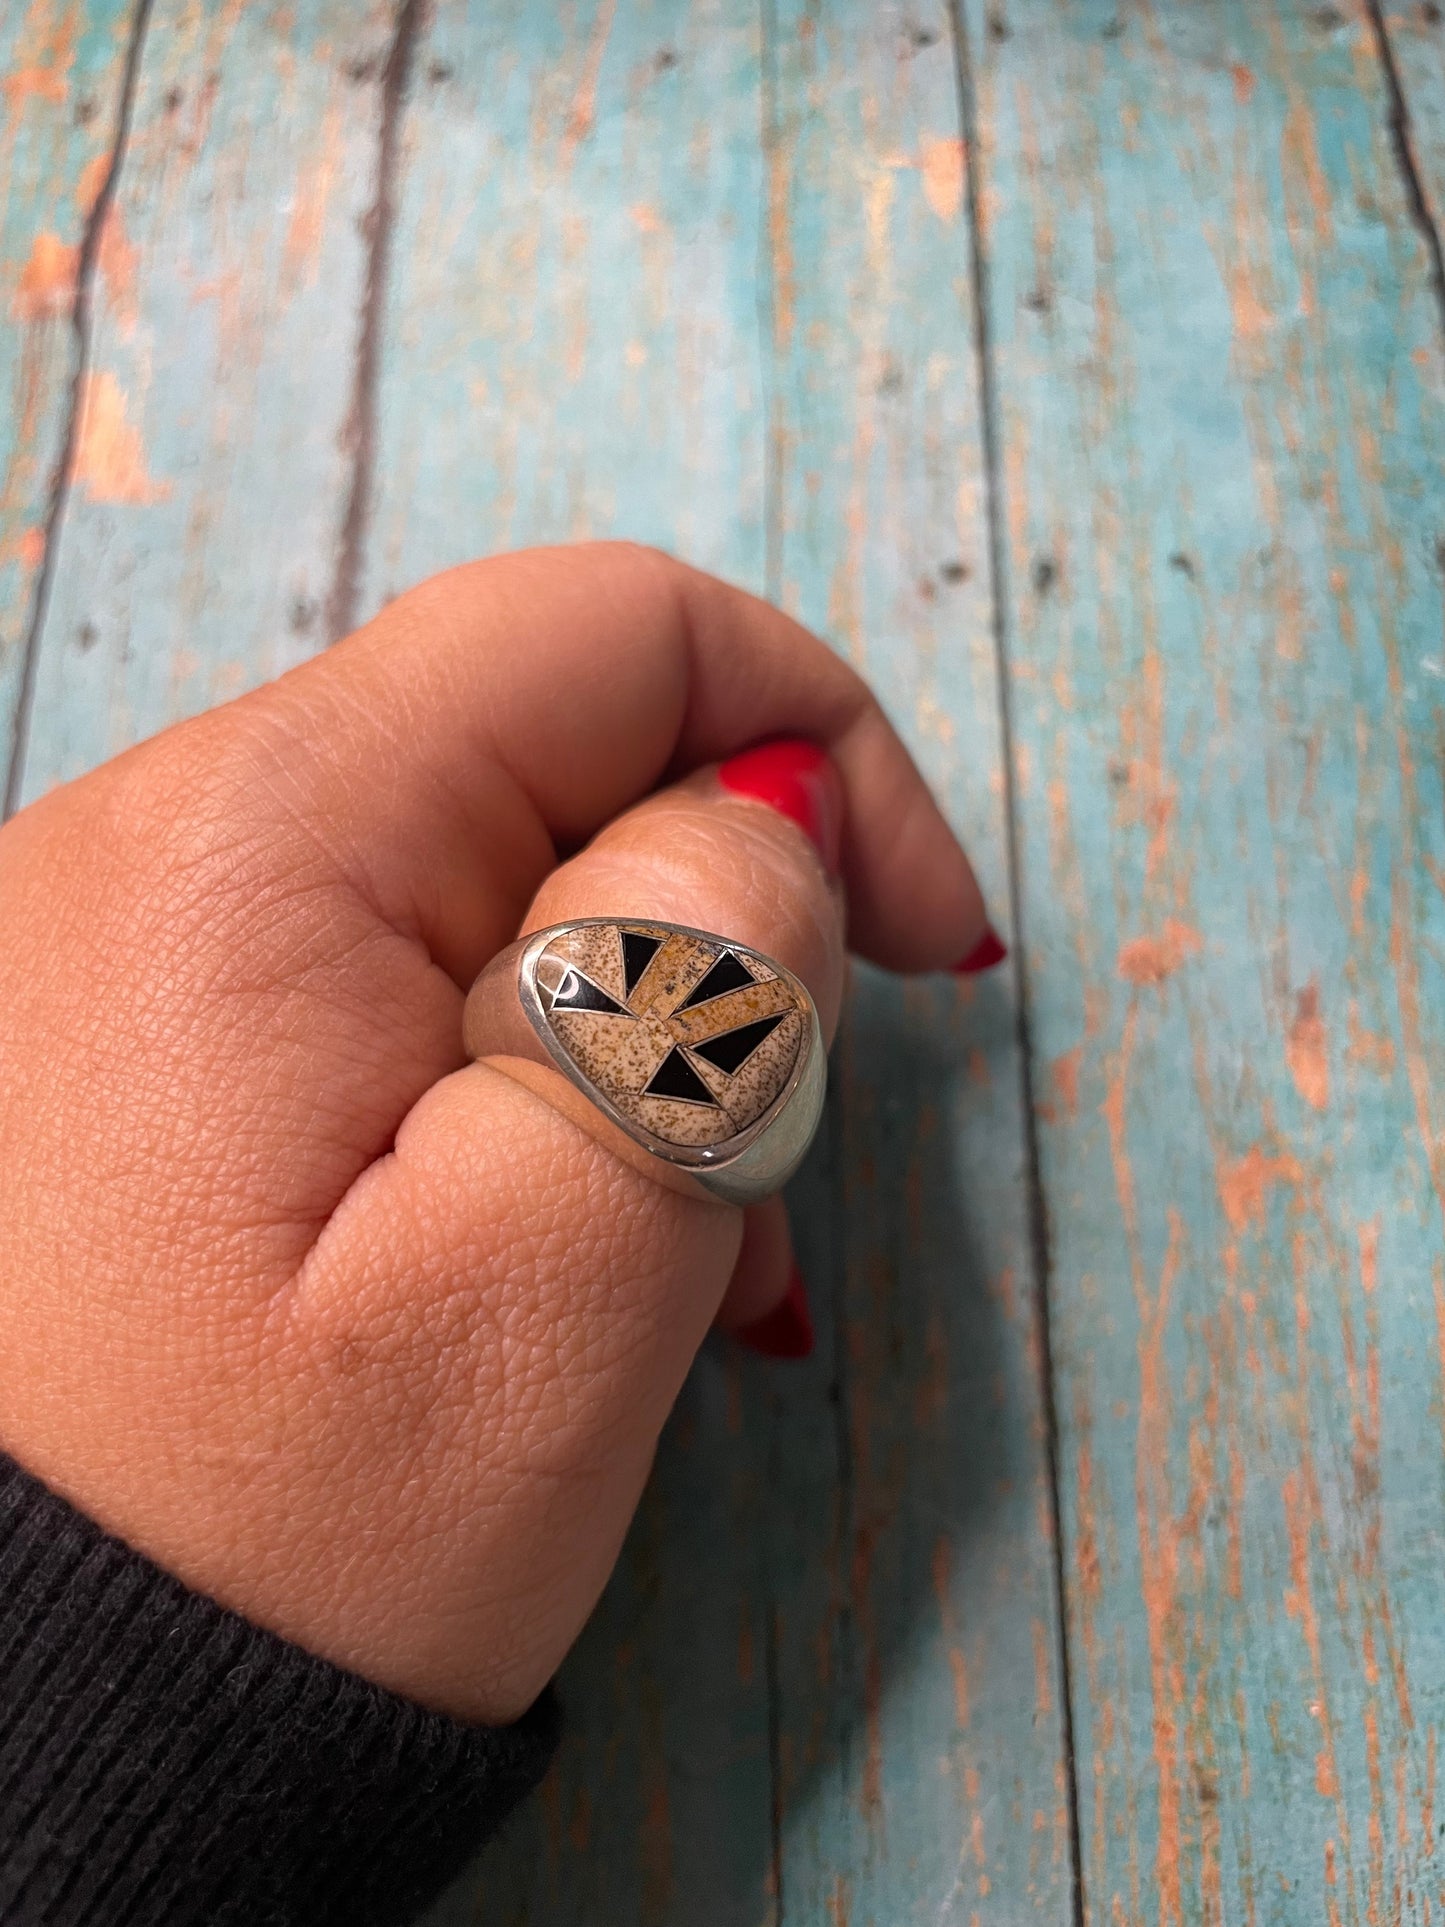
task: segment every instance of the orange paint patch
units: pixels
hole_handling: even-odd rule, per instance
[[[961,137],[951,136],[929,140],[923,144],[920,161],[920,170],[924,194],[932,211],[940,220],[950,221],[956,218],[961,208],[964,190],[964,145]]]
[[[1357,1005],[1352,1000],[1348,1014],[1348,1037],[1347,1056],[1351,1062],[1356,1063],[1382,1077],[1392,1072],[1395,1065],[1395,1051],[1393,1041],[1387,1034],[1373,1032],[1359,1025]]]
[[[1053,1666],[1053,1650],[1048,1629],[1042,1620],[1034,1618],[1031,1623],[1035,1678],[1035,1717],[1041,1722],[1047,1721],[1053,1710],[1052,1670]]]
[[[1094,1497],[1092,1450],[1086,1436],[1079,1448],[1076,1478],[1077,1534],[1074,1575],[1084,1607],[1084,1635],[1086,1648],[1092,1646],[1093,1626],[1093,1610],[1101,1597],[1102,1579],[1098,1529]]]
[[[136,292],[138,253],[128,238],[119,208],[112,203],[103,226],[98,253],[98,268],[105,279],[113,307],[122,330],[127,336],[133,332],[138,313]]]
[[[604,0],[596,21],[583,75],[575,94],[563,135],[563,153],[566,158],[590,135],[595,122],[596,96],[601,64],[616,13],[616,0]]]
[[[15,540],[13,552],[25,568],[31,570],[38,569],[44,558],[46,546],[45,532],[41,527],[32,525],[21,531]]]
[[[1305,99],[1299,97],[1292,105],[1286,117],[1283,133],[1283,156],[1292,174],[1297,169],[1303,181],[1314,219],[1315,236],[1321,247],[1328,248],[1333,244],[1333,212],[1331,187],[1321,159],[1315,133],[1315,116]]]
[[[105,371],[85,377],[74,477],[94,501],[143,505],[166,499],[171,493],[170,483],[155,481],[148,475],[140,432],[128,418],[126,394],[112,373]]]
[[[1251,70],[1241,63],[1234,63],[1231,68],[1235,100],[1239,105],[1247,104],[1252,98],[1255,88],[1255,79]]]
[[[1138,1237],[1137,1207],[1127,1134],[1126,1097],[1128,1074],[1137,1024],[1137,1008],[1131,1004],[1125,1019],[1119,1050],[1109,1069],[1101,1112],[1108,1128],[1115,1185],[1129,1250],[1131,1272],[1136,1298],[1142,1297],[1143,1279]]]
[[[1221,1166],[1217,1181],[1221,1203],[1231,1230],[1237,1234],[1262,1220],[1269,1192],[1277,1184],[1298,1185],[1303,1174],[1297,1161],[1289,1156],[1267,1157],[1257,1143],[1239,1160]]]
[[[0,81],[0,90],[12,112],[17,112],[30,99],[43,99],[56,103],[65,102],[67,78],[73,64],[80,9],[74,5],[65,9],[57,22],[52,15],[61,10],[39,5],[32,6],[21,35],[26,60]]]
[[[1158,1827],[1154,1866],[1160,1927],[1183,1927],[1182,1888],[1182,1789],[1179,1755],[1179,1733],[1184,1683],[1171,1630],[1179,1601],[1179,1526],[1173,1515],[1168,1466],[1172,1403],[1164,1346],[1170,1302],[1179,1267],[1183,1224],[1177,1211],[1168,1210],[1169,1241],[1152,1305],[1140,1297],[1140,1330],[1137,1347],[1139,1390],[1135,1467],[1136,1515],[1141,1567],[1140,1587],[1146,1618],[1152,1702],[1153,1749],[1158,1800]]]
[[[638,231],[648,236],[664,232],[665,222],[657,209],[648,203],[636,203],[629,210],[630,217]]]
[[[1120,948],[1116,965],[1117,974],[1124,980],[1138,984],[1158,984],[1173,974],[1190,958],[1202,950],[1202,940],[1196,929],[1170,918],[1157,935],[1138,937]]]
[[[1230,296],[1232,320],[1236,337],[1243,342],[1253,342],[1273,328],[1275,316],[1260,298],[1251,281],[1248,265],[1241,260],[1231,277]]]
[[[775,346],[784,346],[791,340],[794,324],[796,299],[795,266],[791,240],[788,162],[788,147],[782,140],[770,140],[767,145],[768,226],[773,298]]]
[[[308,168],[300,181],[293,202],[284,248],[284,274],[290,286],[314,284],[328,222],[328,211],[333,190],[340,171],[343,117],[334,104],[328,112],[320,155],[316,163]]]
[[[1286,1039],[1286,1061],[1297,1090],[1304,1101],[1317,1111],[1325,1109],[1329,1100],[1329,1077],[1327,1036],[1319,1005],[1319,993],[1316,985],[1310,984],[1298,994],[1296,1012]]]
[[[1325,1681],[1320,1630],[1310,1579],[1310,1543],[1313,1527],[1313,1512],[1307,1483],[1300,1470],[1291,1470],[1284,1478],[1282,1492],[1285,1520],[1290,1546],[1290,1586],[1286,1589],[1284,1602],[1287,1614],[1302,1626],[1316,1691],[1309,1710],[1319,1725],[1320,1741],[1315,1764],[1315,1786],[1321,1798],[1338,1800],[1339,1781],[1335,1763],[1332,1726],[1325,1696]]]
[[[0,82],[0,93],[4,93],[9,109],[13,113],[31,99],[43,99],[62,104],[66,93],[65,72],[52,66],[32,65],[14,70]]]
[[[1380,1221],[1376,1219],[1360,1224],[1357,1229],[1360,1253],[1360,1266],[1362,1291],[1367,1299],[1372,1297],[1378,1285],[1378,1251],[1380,1232]]]
[[[92,210],[104,184],[112,158],[103,151],[93,156],[79,174],[75,191],[77,207],[83,215],[88,216]]]
[[[12,302],[12,315],[18,322],[32,322],[67,314],[73,302],[79,251],[52,232],[42,230],[36,236],[19,278]]]
[[[1073,1119],[1077,1113],[1079,1076],[1082,1062],[1083,1046],[1079,1045],[1055,1058],[1050,1065],[1050,1080],[1060,1111],[1066,1119]]]

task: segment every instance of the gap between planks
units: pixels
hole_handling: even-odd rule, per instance
[[[114,135],[100,187],[85,221],[77,264],[75,291],[70,318],[74,357],[63,437],[52,480],[44,521],[44,548],[22,646],[20,683],[8,748],[0,823],[8,819],[18,809],[34,697],[39,648],[53,585],[59,537],[73,477],[85,383],[93,340],[93,295],[100,246],[125,159],[139,77],[154,0],[137,0],[126,52]]]
[[[366,217],[367,257],[355,353],[352,395],[342,442],[351,465],[331,587],[327,597],[325,631],[328,644],[340,640],[356,626],[360,579],[370,525],[376,461],[376,414],[395,217],[400,141],[417,49],[430,24],[431,0],[400,0],[382,74],[374,201]]]
[[[1070,1909],[1074,1927],[1085,1927],[1078,1775],[1076,1761],[1057,1408],[1050,1303],[1050,1249],[1037,1114],[1032,1027],[1025,959],[1026,936],[1012,707],[1008,561],[998,385],[994,358],[988,252],[983,225],[978,106],[972,50],[961,0],[947,0],[953,42],[964,169],[964,199],[984,479],[986,533],[992,589],[992,619],[999,709],[1010,916],[1014,943],[1013,970],[1029,1234],[1040,1351],[1040,1374],[1051,1535],[1070,1864]]]
[[[1440,331],[1445,341],[1445,251],[1424,187],[1414,149],[1412,119],[1383,11],[1382,0],[1364,0],[1365,14],[1369,21],[1389,105],[1387,126],[1409,213],[1425,247]]]

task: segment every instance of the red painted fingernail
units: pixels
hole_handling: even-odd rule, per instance
[[[1009,953],[1006,945],[991,926],[986,926],[984,934],[972,950],[958,963],[952,967],[954,974],[969,975],[977,974],[994,967],[1006,959]]]
[[[801,1274],[795,1264],[786,1296],[770,1314],[734,1334],[738,1342],[761,1357],[783,1360],[800,1360],[810,1355],[814,1347],[814,1330],[806,1292]]]
[[[721,766],[718,778],[727,791],[763,802],[796,822],[815,844],[830,875],[838,872],[844,807],[843,787],[838,771],[825,750],[809,740],[789,738],[764,743],[735,756]]]

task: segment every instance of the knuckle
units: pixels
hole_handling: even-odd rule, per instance
[[[691,1270],[689,1202],[650,1183],[535,1101],[507,1121],[505,1155],[477,1143],[448,1146],[434,1134],[424,1166],[402,1174],[403,1154],[382,1173],[373,1199],[356,1214],[293,1300],[290,1321],[315,1377],[351,1415],[355,1450],[367,1461],[435,1468],[460,1456],[482,1476],[488,1466],[544,1483],[575,1480],[612,1461],[627,1441],[657,1429],[675,1388],[660,1366]]]

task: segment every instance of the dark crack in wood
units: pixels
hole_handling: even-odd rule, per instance
[[[126,155],[144,49],[155,0],[138,0],[129,35],[114,133],[102,181],[83,227],[70,320],[74,352],[63,438],[52,476],[43,523],[43,550],[22,647],[20,681],[6,756],[5,780],[0,821],[7,820],[19,806],[34,699],[40,647],[53,588],[59,539],[74,473],[86,375],[89,371],[93,338],[94,293],[100,249]]]
[[[1389,133],[1412,224],[1421,238],[1429,266],[1429,276],[1442,338],[1445,338],[1445,253],[1436,216],[1431,207],[1415,153],[1412,123],[1408,102],[1380,0],[1365,0],[1365,10],[1371,25],[1377,55],[1385,85],[1388,108],[1387,120]]]
[[[1076,1927],[1084,1927],[1081,1838],[1061,1486],[1059,1430],[1050,1299],[1051,1265],[1047,1204],[1043,1185],[1031,1013],[1025,964],[1028,933],[1022,887],[1022,861],[1013,709],[1007,525],[1000,402],[992,322],[990,268],[982,212],[983,186],[979,177],[980,133],[975,69],[961,0],[949,0],[964,161],[965,206],[985,483],[987,538],[992,583],[994,644],[999,693],[1006,820],[1006,860],[1014,941],[1013,961],[1034,1304],[1039,1331],[1041,1386],[1057,1612],[1056,1654],[1059,1674],[1071,1868],[1071,1916]]]
[[[367,257],[359,320],[351,400],[341,437],[350,467],[349,485],[338,538],[331,589],[327,597],[325,630],[328,643],[338,640],[356,626],[375,480],[377,402],[392,251],[401,134],[418,48],[429,24],[430,0],[401,0],[381,76],[381,98],[374,199],[364,223]]]

